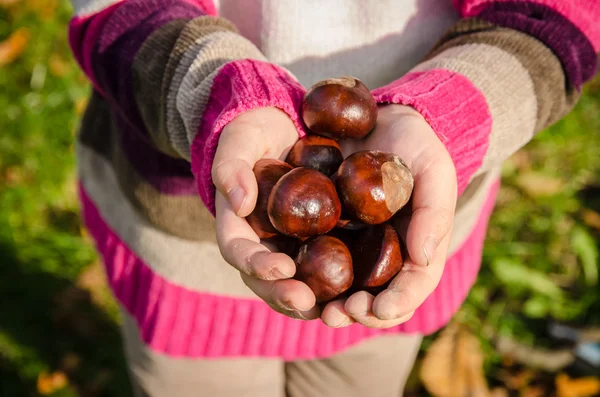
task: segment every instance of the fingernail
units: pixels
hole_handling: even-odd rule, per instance
[[[228,198],[230,203],[236,212],[237,214],[242,207],[246,199],[246,193],[244,189],[239,186],[236,186],[228,192]]]
[[[427,237],[423,245],[423,251],[427,261],[426,266],[429,266],[435,254],[435,252],[438,246],[438,242],[434,239],[430,237]]]
[[[274,268],[271,270],[271,274],[272,278],[277,279],[288,279],[292,277],[294,275],[288,275],[283,272],[279,269],[278,268]]]
[[[335,328],[339,328],[344,327],[348,325],[350,325],[351,321],[349,318],[340,311],[339,310],[334,308],[333,310],[338,313],[341,318],[340,318],[339,322],[335,322],[331,324],[331,327]]]
[[[281,301],[277,300],[276,304],[282,308],[283,309],[289,311],[300,311],[289,301]]]

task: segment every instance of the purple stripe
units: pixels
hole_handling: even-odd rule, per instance
[[[546,6],[531,2],[503,2],[489,4],[477,17],[498,25],[514,29],[529,34],[546,44],[557,56],[561,61],[569,82],[579,90],[584,82],[592,78],[596,72],[597,66],[597,57],[592,44],[583,33],[569,20],[558,12]]]
[[[137,127],[134,132],[144,132],[144,127],[136,106],[132,90],[132,64],[137,53],[147,38],[155,31],[167,23],[177,19],[191,19],[204,15],[200,9],[188,3],[178,0],[129,0],[113,13],[106,23],[101,33],[99,42],[95,47],[92,56],[94,74],[109,100],[131,124]],[[144,137],[148,134],[142,133]]]
[[[173,158],[159,151],[152,146],[138,133],[131,133],[132,127],[122,117],[116,117],[117,126],[120,132],[120,143],[125,157],[136,172],[155,188],[163,194],[178,195],[198,195],[198,189],[197,184],[191,170],[191,164],[186,160]]]

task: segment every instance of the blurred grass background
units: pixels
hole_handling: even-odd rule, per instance
[[[81,227],[75,186],[73,142],[78,121],[91,89],[72,59],[66,37],[66,26],[72,10],[67,0],[0,0],[0,195],[0,396],[128,396],[129,386],[118,331],[118,314],[92,246]],[[584,328],[600,326],[600,289],[598,285],[598,245],[600,235],[600,77],[588,84],[577,108],[566,118],[545,132],[509,160],[504,169],[503,185],[490,226],[480,279],[456,319],[479,337],[484,355],[487,381],[512,395],[535,396],[530,385],[539,383],[540,396],[554,395],[554,375],[533,367],[530,381],[515,386],[506,381],[506,371],[516,374],[515,365],[494,343],[500,336],[532,348],[552,349],[554,344],[546,332],[550,320]],[[413,384],[416,395],[425,395],[422,387]],[[423,351],[432,343],[433,336],[425,341]]]

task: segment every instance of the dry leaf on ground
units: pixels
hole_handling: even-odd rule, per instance
[[[561,372],[556,378],[557,397],[592,397],[600,393],[600,379],[593,377],[588,377],[573,379]]]
[[[531,197],[540,197],[553,195],[559,193],[564,187],[564,182],[559,178],[532,171],[520,173],[516,180],[516,184],[522,189]]]
[[[0,67],[7,65],[11,63],[15,60],[22,54],[26,47],[30,37],[29,31],[25,28],[20,28],[15,31],[5,40],[0,43]]]
[[[420,373],[421,380],[429,392],[438,397],[489,397],[490,394],[484,374],[483,365],[484,357],[477,339],[466,327],[456,324],[451,324],[445,329],[429,348],[421,366]]]
[[[49,395],[53,393],[58,390],[62,389],[68,385],[68,380],[65,374],[59,371],[49,374],[46,372],[42,372],[38,375],[37,384],[37,388],[38,392],[42,395]]]

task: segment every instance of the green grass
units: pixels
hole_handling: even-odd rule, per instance
[[[60,371],[68,375],[70,385],[55,392],[56,396],[125,396],[129,394],[127,375],[120,342],[115,305],[98,273],[97,255],[81,230],[75,185],[73,139],[78,120],[78,112],[90,92],[89,86],[71,58],[66,39],[66,25],[71,11],[65,0],[20,1],[10,8],[0,8],[0,41],[21,26],[29,30],[30,39],[24,52],[15,62],[0,68],[0,276],[0,396],[39,396],[36,383],[40,373]],[[507,335],[526,343],[540,345],[547,344],[544,327],[549,317],[580,326],[600,324],[600,290],[597,285],[599,228],[589,221],[591,211],[600,212],[600,78],[590,84],[576,109],[565,119],[540,135],[507,163],[497,209],[491,221],[481,274],[459,317],[482,335]],[[486,364],[491,379],[501,363],[488,341],[484,350],[489,353]]]

